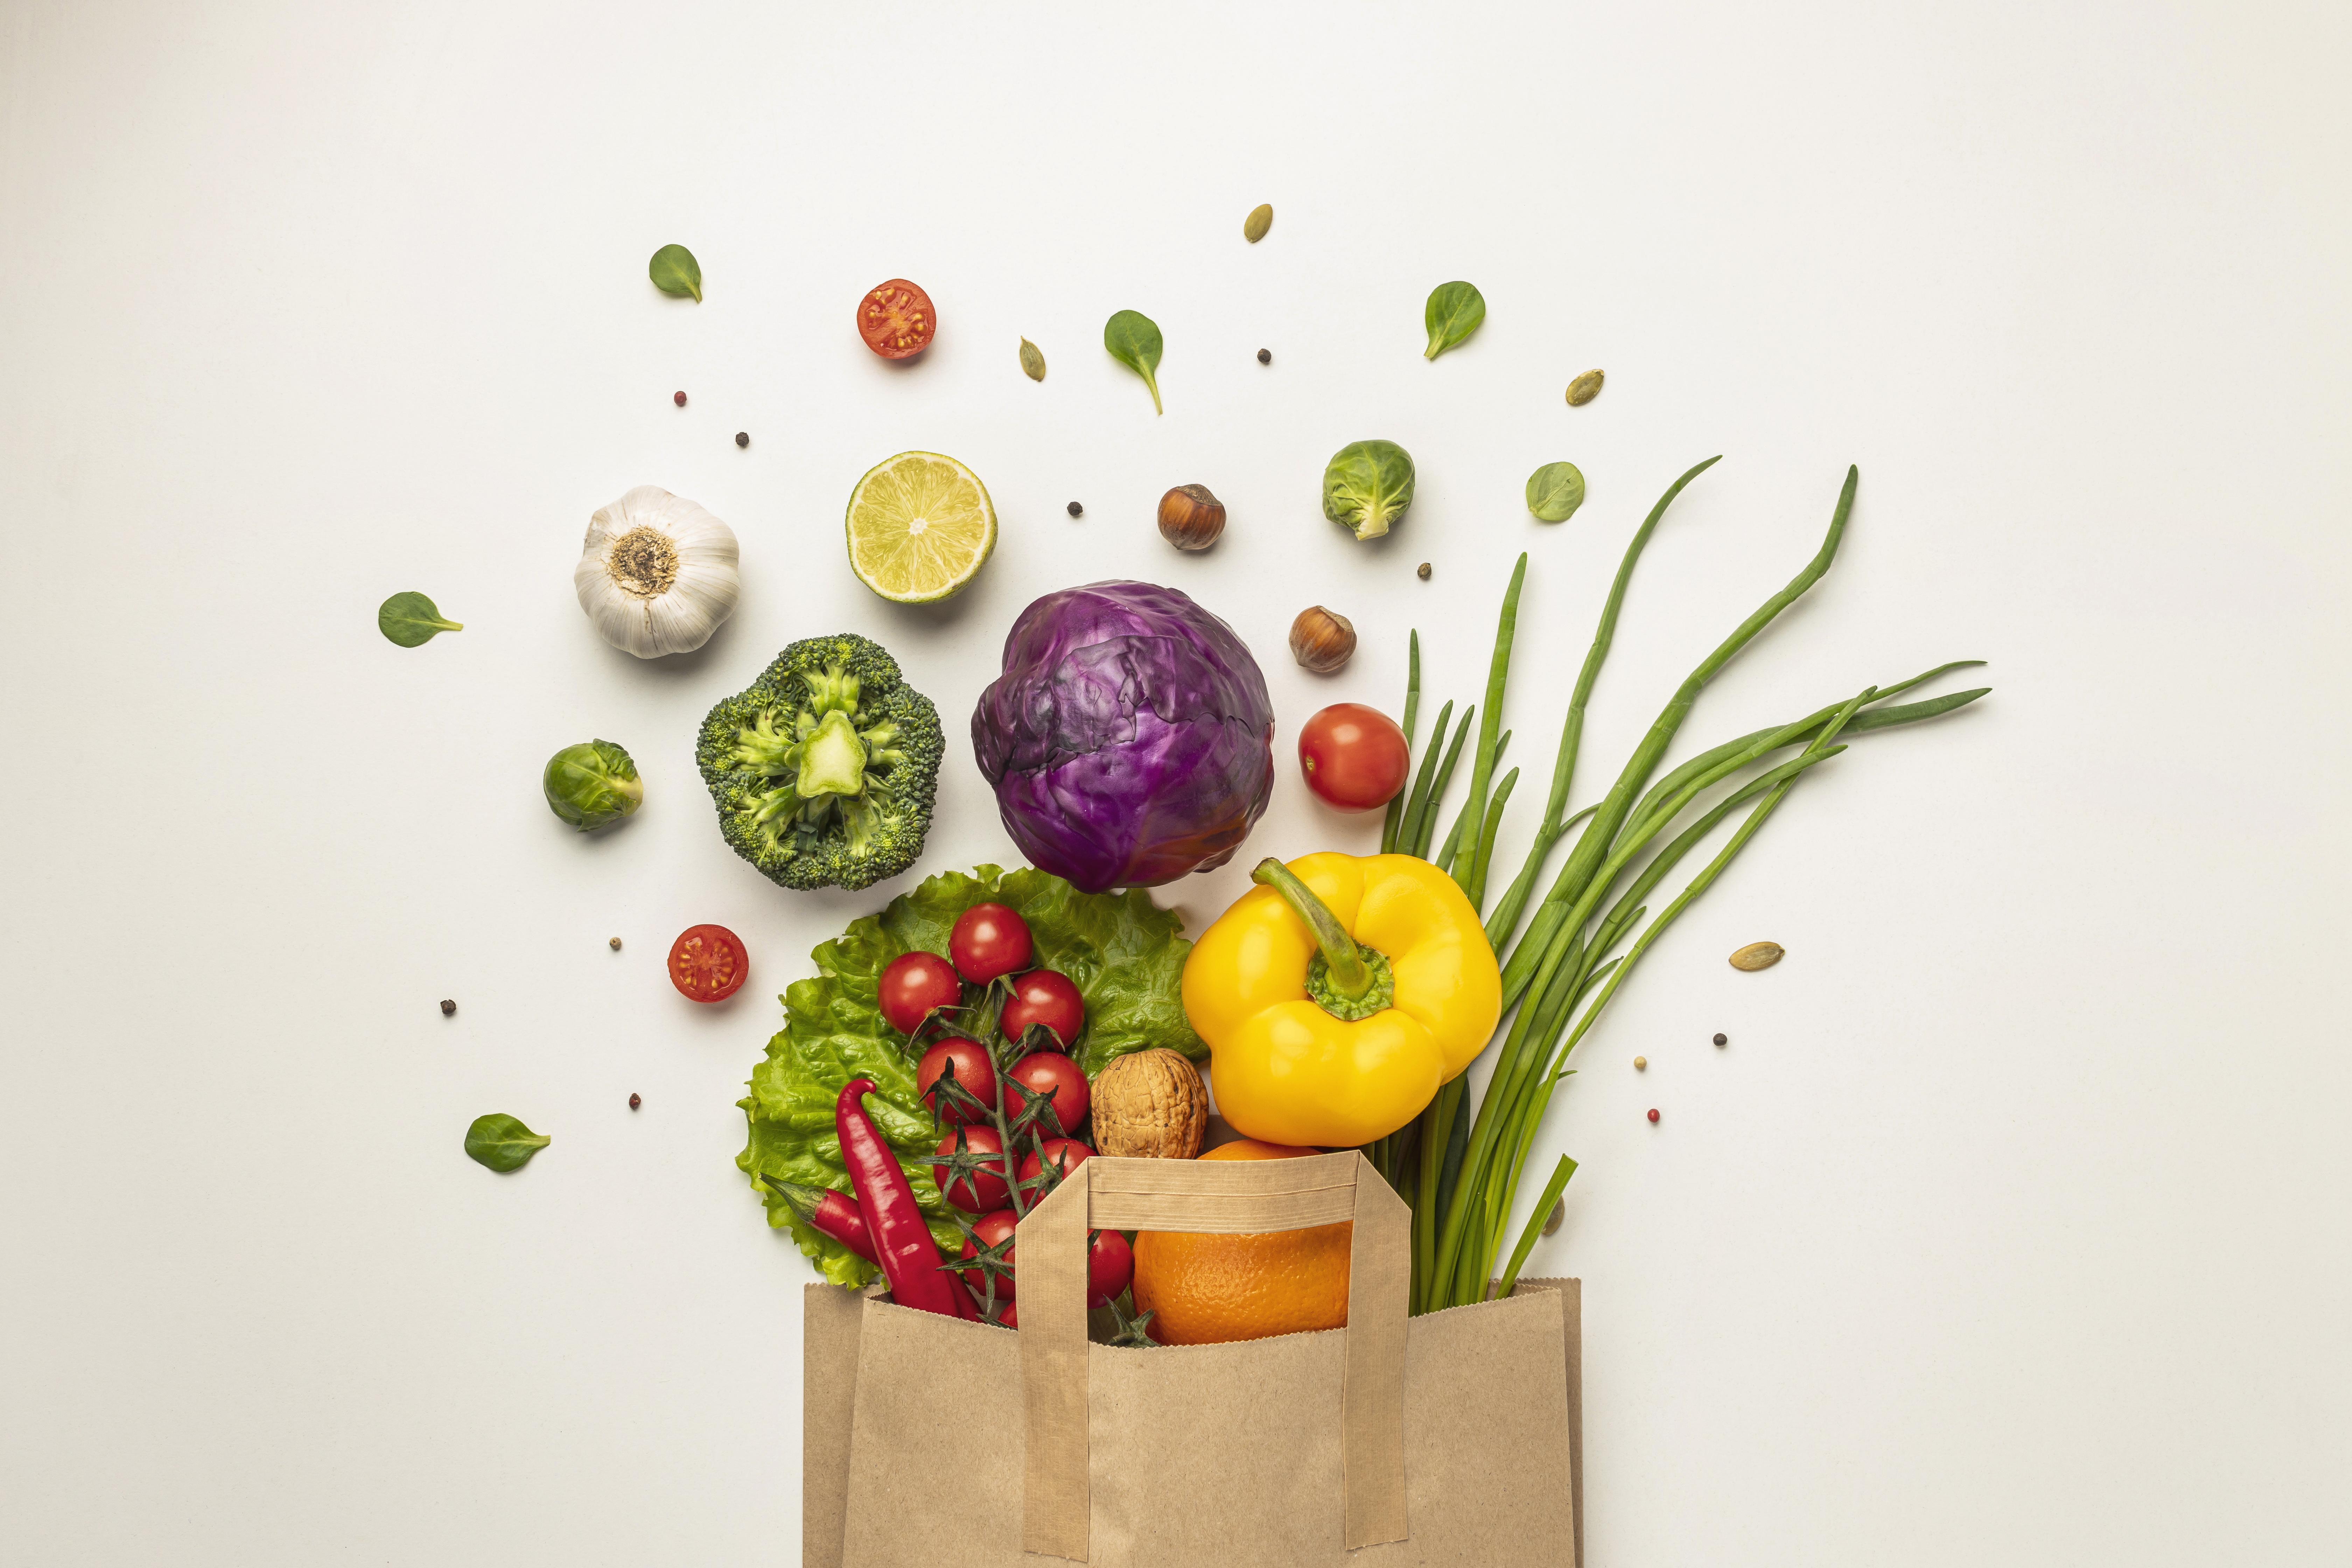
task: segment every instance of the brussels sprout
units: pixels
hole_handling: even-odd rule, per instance
[[[1404,513],[1413,498],[1415,473],[1412,458],[1401,447],[1391,441],[1375,439],[1352,443],[1337,453],[1328,465],[1323,484],[1323,507],[1327,518],[1350,529],[1359,541],[1382,537]]]
[[[614,743],[595,740],[562,749],[547,763],[543,776],[543,793],[552,813],[583,833],[606,826],[634,814],[643,802],[644,789],[637,771],[626,750]]]

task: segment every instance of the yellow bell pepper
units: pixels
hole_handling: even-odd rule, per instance
[[[1211,1079],[1218,1111],[1249,1138],[1287,1145],[1354,1146],[1389,1134],[1409,1122],[1487,1044],[1500,1014],[1499,969],[1476,912],[1454,880],[1426,860],[1393,853],[1363,858],[1324,852],[1285,864],[1270,858],[1255,868],[1253,888],[1204,931],[1189,955],[1181,987],[1187,1016],[1212,1052]]]

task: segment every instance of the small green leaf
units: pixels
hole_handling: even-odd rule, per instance
[[[387,639],[403,647],[419,647],[442,632],[460,631],[463,625],[443,618],[434,602],[424,594],[413,591],[396,594],[383,601],[379,610],[379,629]]]
[[[1429,335],[1424,359],[1432,359],[1464,342],[1483,321],[1486,305],[1478,289],[1465,280],[1444,283],[1432,292],[1424,307],[1424,324]]]
[[[1020,364],[1024,374],[1034,381],[1042,382],[1046,373],[1045,362],[1041,351],[1025,337],[1021,340],[1019,353]]]
[[[690,297],[699,303],[702,300],[702,278],[698,264],[690,251],[681,245],[669,244],[655,252],[649,263],[649,277],[656,287],[665,293],[677,297]]]
[[[1156,382],[1156,370],[1162,355],[1163,342],[1160,331],[1151,320],[1132,310],[1121,310],[1109,318],[1105,328],[1104,342],[1107,352],[1140,375],[1152,395],[1156,413],[1163,412]]]
[[[552,1140],[549,1136],[535,1134],[519,1119],[500,1112],[478,1117],[467,1129],[464,1147],[468,1156],[492,1172],[508,1173],[520,1169]]]
[[[1245,240],[1252,244],[1257,243],[1269,232],[1275,214],[1270,204],[1261,204],[1247,215],[1243,230]]]
[[[1571,463],[1560,461],[1543,465],[1531,475],[1526,485],[1526,500],[1528,510],[1540,521],[1556,523],[1566,521],[1581,504],[1585,496],[1585,481],[1580,470]]]

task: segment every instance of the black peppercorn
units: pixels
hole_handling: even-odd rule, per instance
[[[1431,577],[1431,564],[1425,562],[1421,563],[1416,570],[1417,578],[1426,581]]]
[[[1066,510],[1069,516],[1073,518],[1077,518],[1083,515],[1083,507],[1078,501],[1073,500],[1067,504]]]
[[[454,1000],[445,999],[440,1002],[440,1010],[445,1016],[453,1016],[457,1007]]]
[[[1714,1035],[1712,1043],[1717,1047],[1725,1047],[1727,1043],[1727,1036],[1719,1032]]]
[[[1257,360],[1262,365],[1270,364],[1272,356],[1269,350],[1262,348],[1256,353]]]
[[[642,1101],[639,1094],[634,1092],[630,1095],[628,1103],[631,1110],[635,1110],[640,1108]]]
[[[748,447],[750,441],[748,432],[739,432],[735,437],[735,444],[740,448]]]

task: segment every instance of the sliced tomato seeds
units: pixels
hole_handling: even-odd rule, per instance
[[[858,312],[858,327],[862,339],[872,352],[887,360],[905,359],[920,353],[932,340],[937,327],[936,313],[927,292],[908,279],[893,279],[877,287],[862,298]]]

